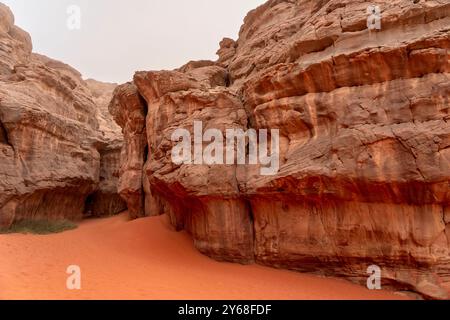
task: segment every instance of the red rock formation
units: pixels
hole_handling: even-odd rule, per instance
[[[10,226],[14,221],[26,219],[56,218],[80,219],[84,214],[86,198],[98,190],[101,176],[106,179],[114,175],[112,167],[111,174],[107,173],[109,167],[106,162],[116,162],[117,168],[119,159],[110,156],[111,150],[115,150],[119,154],[120,146],[115,146],[99,132],[107,132],[99,124],[99,120],[106,116],[106,102],[102,112],[95,103],[92,93],[77,71],[63,63],[32,53],[32,45],[29,35],[14,25],[14,18],[8,7],[0,3],[0,190],[0,226]],[[119,198],[113,182],[109,187],[110,200],[101,199],[114,204],[94,204],[94,208],[109,207],[119,211],[117,200],[122,204],[120,210],[126,208]],[[107,150],[107,156],[103,157],[103,150]]]
[[[100,178],[98,190],[88,198],[89,207],[85,209],[95,216],[107,216],[116,214],[125,211],[127,207],[126,203],[120,196],[117,189],[120,173],[120,162],[123,145],[123,136],[121,133],[121,129],[114,121],[108,109],[109,103],[117,84],[104,83],[90,79],[85,81],[92,94],[93,100],[96,105],[96,118],[99,124],[99,131],[101,135],[101,142],[98,148],[101,157],[100,166]]]
[[[120,177],[117,188],[119,193],[127,203],[129,213],[132,218],[136,218],[145,216],[145,206],[143,176],[143,167],[145,162],[147,150],[147,143],[145,125],[145,117],[147,113],[147,108],[143,100],[138,93],[136,87],[132,84],[124,84],[116,88],[114,92],[114,96],[109,106],[109,110],[114,117],[114,120],[122,127],[125,140],[121,155],[120,168]]]
[[[218,62],[192,62],[175,71],[137,72],[133,84],[127,84],[118,91],[110,110],[124,129],[127,147],[124,151],[122,170],[123,196],[129,202],[139,198],[139,207],[149,215],[167,212],[176,228],[190,230],[198,250],[216,259],[246,263],[254,261],[266,265],[347,278],[365,283],[367,267],[375,263],[382,268],[383,284],[401,290],[412,290],[430,298],[449,298],[450,272],[450,129],[449,120],[450,68],[448,51],[450,47],[450,4],[446,2],[397,0],[391,1],[372,1],[382,9],[382,30],[369,31],[367,27],[367,2],[350,0],[296,1],[271,0],[248,14],[237,42],[227,38],[221,41]],[[173,130],[180,128],[192,129],[194,121],[203,121],[205,128],[228,129],[281,129],[281,168],[276,176],[261,176],[257,166],[174,165],[171,158]],[[141,153],[148,142],[148,155]]]

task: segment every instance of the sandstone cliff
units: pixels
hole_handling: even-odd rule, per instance
[[[449,298],[450,282],[450,118],[449,107],[450,81],[450,3],[446,1],[375,0],[370,2],[350,0],[271,0],[248,14],[237,41],[225,39],[221,42],[218,62],[191,62],[175,71],[137,72],[133,82],[117,88],[110,109],[126,135],[121,165],[120,191],[135,216],[168,213],[175,228],[190,230],[198,250],[216,259],[246,263],[256,262],[265,265],[346,278],[365,284],[367,267],[375,263],[383,269],[383,285],[400,290],[411,290],[431,298]],[[280,129],[280,170],[276,176],[261,176],[258,165],[175,165],[171,159],[172,133],[178,128],[191,129],[195,120],[201,120],[207,129]],[[382,10],[381,30],[367,30],[368,4],[378,4]]]
[[[114,170],[110,172],[108,162],[118,165],[120,145],[120,131],[113,127],[109,130],[104,129],[102,120],[108,117],[105,107],[107,103],[103,101],[103,106],[98,107],[95,96],[76,70],[65,64],[37,54],[32,53],[31,37],[24,31],[14,25],[14,18],[9,8],[0,3],[0,196],[0,226],[10,226],[14,221],[26,219],[57,218],[80,219],[86,211],[86,198],[104,187],[99,184],[102,176],[106,180],[114,176]],[[103,208],[108,207],[123,210],[125,205],[118,197],[114,186],[108,186],[107,193],[112,195],[108,201],[114,204],[99,204],[94,200],[88,202],[93,203],[93,211],[98,210],[97,214],[105,214]],[[108,138],[115,129],[119,135],[114,136],[116,140]]]
[[[124,139],[120,128],[114,121],[108,109],[109,103],[117,86],[116,84],[104,83],[90,79],[85,81],[92,94],[93,100],[96,106],[95,112],[99,127],[100,139],[101,143],[97,148],[101,156],[100,169],[100,179],[98,189],[87,201],[89,206],[85,209],[95,216],[106,216],[115,214],[127,210],[126,204],[119,194],[117,189],[119,177],[120,164],[120,160]]]

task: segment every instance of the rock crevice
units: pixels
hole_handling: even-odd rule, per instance
[[[0,143],[7,145],[11,147],[12,147],[11,142],[10,144],[8,134],[7,132],[1,121],[0,122]]]

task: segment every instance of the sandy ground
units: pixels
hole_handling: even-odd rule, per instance
[[[247,266],[216,262],[202,255],[196,251],[190,238],[186,233],[177,233],[170,230],[164,217],[150,218],[128,222],[124,214],[113,218],[84,221],[78,229],[60,234],[46,236],[24,235],[0,235],[0,299],[238,299],[399,299],[399,296],[389,292],[369,290],[342,280],[328,279],[293,272],[262,267],[257,265]],[[68,265],[78,265],[81,269],[82,289],[74,291],[66,289],[67,271]]]

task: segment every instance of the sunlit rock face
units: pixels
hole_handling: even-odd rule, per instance
[[[110,109],[124,130],[126,147],[123,151],[121,177],[124,199],[136,203],[137,213],[148,215],[168,213],[174,226],[191,232],[198,250],[216,259],[246,263],[253,262],[271,266],[346,278],[365,284],[369,265],[381,267],[384,287],[417,292],[428,298],[449,298],[450,280],[450,208],[450,153],[449,94],[450,3],[443,1],[325,1],[268,1],[268,2],[248,14],[237,41],[225,39],[221,42],[217,62],[191,62],[175,71],[137,72],[132,83],[117,91]],[[175,129],[192,130],[194,121],[202,121],[204,128],[227,129],[280,129],[280,169],[276,175],[262,176],[257,165],[175,165],[170,153],[176,143],[170,138]],[[367,23],[369,4],[379,5],[381,12],[381,30],[368,30]]]
[[[110,124],[113,120],[107,114],[107,101],[101,110],[96,103],[93,93],[77,71],[65,64],[37,54],[32,53],[32,44],[29,35],[14,25],[14,18],[8,7],[0,4],[0,102],[0,225],[7,227],[15,221],[27,219],[80,219],[86,212],[86,198],[102,189],[102,183],[115,175],[109,171],[108,162],[114,163],[118,167],[121,144],[120,129],[112,127],[118,134],[116,140],[108,138],[104,132],[110,132],[103,128],[101,120],[108,116]],[[109,193],[116,194],[114,202],[120,201],[113,181]],[[103,150],[107,150],[106,162],[102,161],[103,157]],[[109,154],[116,149],[117,156],[112,158]],[[122,201],[120,211],[125,208]]]

